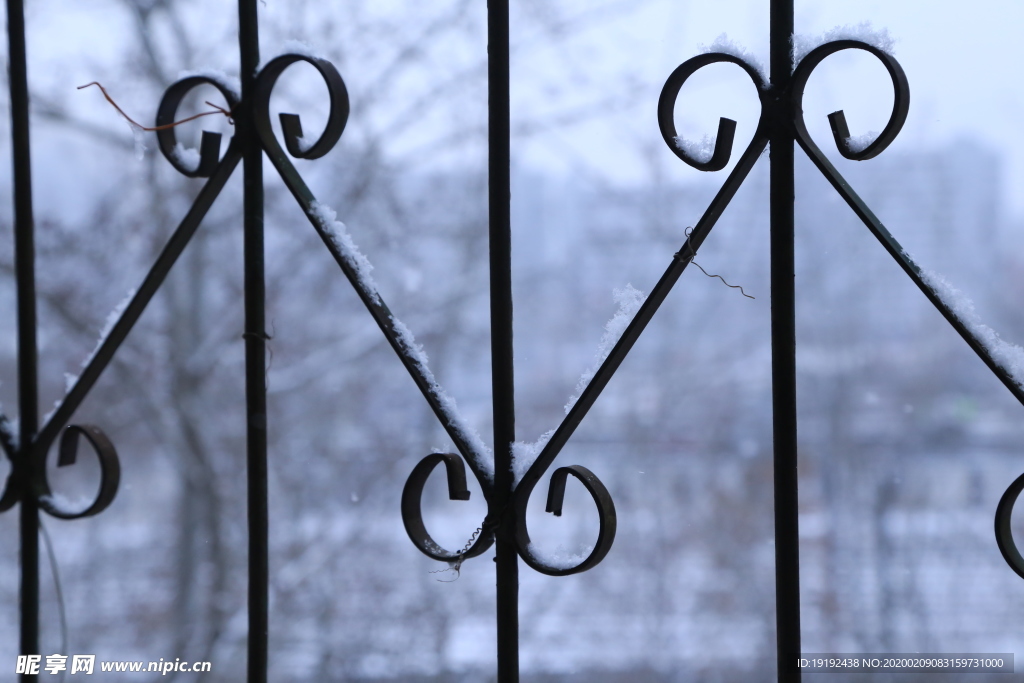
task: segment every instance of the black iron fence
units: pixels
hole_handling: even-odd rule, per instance
[[[260,65],[255,0],[239,2],[240,92],[213,76],[189,76],[169,86],[160,104],[155,125],[161,152],[178,172],[206,182],[146,276],[53,413],[39,420],[35,261],[23,0],[8,0],[18,323],[19,422],[16,429],[0,416],[0,440],[14,467],[0,502],[4,511],[20,504],[21,654],[39,655],[39,511],[65,520],[96,515],[113,502],[121,471],[114,445],[96,425],[70,423],[74,414],[144,311],[240,162],[244,178],[246,413],[248,529],[248,681],[266,681],[268,619],[267,326],[265,315],[263,155],[267,155],[459,452],[429,454],[413,468],[402,495],[401,514],[410,539],[422,553],[458,568],[495,546],[498,681],[519,680],[519,563],[554,578],[590,570],[608,554],[616,534],[616,513],[612,497],[595,473],[580,465],[557,466],[548,479],[546,511],[560,516],[568,479],[579,481],[593,499],[601,523],[595,544],[579,558],[552,558],[534,547],[527,524],[527,507],[534,491],[669,294],[766,148],[771,152],[771,275],[777,662],[779,681],[800,680],[797,658],[801,655],[794,262],[794,157],[797,144],[902,269],[1018,400],[1024,403],[1024,392],[1010,348],[993,339],[959,310],[939,280],[921,270],[811,139],[803,119],[802,98],[809,76],[826,57],[843,50],[861,50],[880,60],[892,80],[894,107],[883,132],[864,142],[852,137],[842,110],[829,115],[836,146],[847,160],[869,160],[884,151],[900,132],[909,111],[909,85],[900,65],[884,48],[861,39],[838,39],[813,48],[793,66],[793,0],[772,0],[770,70],[765,75],[745,58],[727,51],[712,51],[685,61],[668,77],[656,112],[665,143],[682,161],[703,172],[725,169],[732,153],[736,123],[722,118],[713,147],[698,150],[682,141],[674,125],[675,101],[685,81],[701,68],[718,63],[734,64],[750,77],[762,107],[756,131],[709,207],[686,234],[652,293],[644,299],[554,431],[529,454],[514,451],[515,431],[510,194],[509,3],[493,0],[488,5],[490,307],[494,442],[493,454],[466,423],[432,373],[411,332],[390,312],[370,274],[368,264],[331,209],[317,200],[289,159],[318,159],[330,151],[342,136],[349,114],[348,90],[332,63],[310,54],[288,53]],[[443,464],[451,500],[468,500],[467,465],[484,493],[488,512],[464,548],[444,549],[429,536],[420,505],[428,476]],[[269,98],[283,70],[301,61],[315,68],[326,85],[331,108],[326,127],[316,140],[306,139],[299,116],[282,113],[283,148],[272,127]],[[222,155],[220,135],[204,132],[197,158],[188,159],[178,151],[175,130],[178,108],[189,93],[204,84],[221,92],[237,130]],[[70,509],[52,494],[46,478],[46,455],[58,440],[58,466],[74,465],[83,438],[99,460],[103,479],[95,499],[83,508]],[[1024,578],[1024,561],[1010,533],[1010,512],[1024,485],[1024,475],[1011,484],[996,510],[995,531],[1000,550],[1012,569]],[[37,670],[24,670],[22,681],[37,681]]]

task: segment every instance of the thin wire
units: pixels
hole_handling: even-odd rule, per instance
[[[727,286],[731,288],[739,288],[744,297],[755,299],[755,297],[746,294],[741,285],[731,285],[720,275],[707,273],[692,257],[690,262],[697,267],[707,276],[711,278],[718,278]],[[687,227],[685,231],[686,236],[689,237],[693,227]]]
[[[230,123],[233,123],[232,112],[208,101],[203,102],[212,108],[216,111],[203,112],[187,118],[168,124],[160,126],[150,127],[143,126],[127,115],[118,105],[99,82],[95,81],[78,87],[79,90],[92,86],[97,86],[101,91],[107,100],[130,124],[144,131],[153,132],[169,129],[204,116],[214,115],[219,113],[225,115]]]
[[[58,606],[61,639],[60,654],[67,655],[68,636],[65,606],[62,588],[54,549],[50,536],[42,519],[39,518],[39,528],[45,545],[53,579]],[[64,680],[65,670],[61,670],[60,682]]]
[[[451,571],[455,572],[455,578],[450,580],[436,579],[440,582],[452,582],[457,581],[461,574],[461,567],[465,554],[472,546],[474,542],[484,528],[478,527],[473,533],[458,555],[455,563],[445,569],[434,570],[427,573],[436,574]]]

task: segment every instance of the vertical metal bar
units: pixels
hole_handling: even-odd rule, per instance
[[[267,679],[268,603],[269,568],[268,563],[267,443],[264,247],[264,207],[261,147],[255,130],[251,106],[259,58],[257,0],[239,0],[239,36],[241,64],[242,99],[251,105],[244,107],[236,121],[243,153],[244,269],[245,344],[247,437],[247,493],[249,542],[248,639],[247,680],[251,683],[265,683]]]
[[[37,349],[34,256],[34,231],[29,134],[29,105],[24,12],[22,0],[8,0],[9,75],[11,106],[14,208],[15,263],[17,288],[18,330],[18,372],[20,423],[20,440],[15,467],[19,469],[18,484],[21,490],[20,527],[21,580],[20,593],[20,653],[25,654],[39,654],[39,509],[32,489],[36,465],[31,446],[38,427]],[[22,683],[37,681],[37,675],[22,673]]]
[[[802,679],[795,662],[800,652],[800,620],[796,383],[794,224],[794,140],[792,104],[788,92],[792,78],[791,46],[794,24],[793,0],[771,0],[770,34],[771,44],[770,66],[774,109],[771,128],[770,219],[773,417],[776,577],[777,662],[779,683],[796,683]]]
[[[511,277],[509,44],[509,0],[488,0],[489,177],[489,224],[491,337],[495,475],[494,504],[502,515],[496,536],[497,633],[498,683],[519,683],[518,633],[518,556],[514,539],[514,518],[510,505],[514,481],[511,468],[511,445],[515,439],[512,288]]]

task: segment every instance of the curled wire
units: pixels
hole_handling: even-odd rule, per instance
[[[451,563],[460,567],[463,560],[480,555],[494,542],[493,526],[487,518],[472,536],[467,546],[458,552],[446,550],[433,540],[426,528],[422,515],[421,505],[424,485],[434,468],[439,464],[443,464],[447,475],[449,500],[470,500],[470,492],[467,487],[464,461],[459,455],[452,453],[432,453],[418,463],[410,474],[402,493],[401,507],[403,522],[411,541],[421,552],[435,560]]]
[[[455,571],[455,578],[450,580],[440,579],[436,580],[440,582],[452,582],[457,581],[460,577],[462,564],[466,554],[473,545],[476,539],[483,530],[482,526],[476,529],[463,547],[459,552],[455,561],[452,565],[443,569],[435,570],[427,572],[431,574],[437,574],[451,571]]]
[[[755,299],[755,297],[746,294],[742,286],[729,284],[721,275],[715,274],[710,274],[699,265],[696,261],[691,258],[690,262],[697,267],[707,276],[711,278],[718,278],[727,286],[731,288],[736,288],[740,289],[742,295],[748,298]],[[685,234],[688,238],[693,228],[692,227],[686,227]]]
[[[133,119],[120,107],[99,82],[94,81],[76,88],[79,90],[93,86],[98,87],[106,99],[121,115],[127,121],[132,125],[141,130],[149,132],[156,132],[169,129],[190,121],[206,116],[218,114],[222,114],[233,124],[232,111],[208,101],[203,102],[214,109],[213,111],[202,112],[192,116],[171,123],[149,127],[141,125]]]

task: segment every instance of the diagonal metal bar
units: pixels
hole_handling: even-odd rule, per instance
[[[989,348],[965,325],[934,288],[923,279],[921,269],[905,250],[809,137],[801,135],[797,139],[804,151],[855,213],[921,291],[979,357],[1022,405],[1024,405],[1024,389],[999,363],[993,356]]]
[[[557,515],[561,514],[561,498],[567,475],[572,474],[588,489],[598,510],[600,526],[597,542],[587,557],[575,566],[553,566],[536,555],[532,548],[526,517],[529,499],[538,481],[586,415],[659,308],[747,176],[768,143],[763,116],[755,135],[734,169],[694,229],[690,230],[686,241],[609,354],[517,486],[514,497],[515,527],[517,547],[522,558],[533,569],[551,576],[563,576],[588,570],[600,562],[610,550],[617,525],[614,504],[606,488],[592,472],[580,466],[562,467],[553,473],[549,486],[547,511]],[[722,156],[728,161],[728,147]]]
[[[199,193],[191,208],[175,230],[136,292],[108,334],[89,360],[80,376],[50,416],[32,444],[32,449],[36,458],[42,458],[53,442],[99,378],[119,347],[140,317],[193,235],[241,159],[241,154],[237,145],[232,142],[223,158]]]
[[[525,475],[516,490],[516,509],[525,509],[530,492],[557,456],[596,401],[668,295],[734,196],[767,145],[768,137],[759,130],[741,157],[737,164],[664,273],[578,399],[553,434]]]
[[[397,320],[379,293],[368,284],[336,242],[324,223],[322,207],[292,164],[270,128],[269,115],[263,116],[263,106],[257,112],[257,125],[266,153],[286,185],[380,329],[458,450],[464,457],[484,491],[485,496],[489,496],[492,488],[491,477],[481,464],[488,457],[478,444],[473,444],[454,411],[446,404],[447,396],[430,371],[413,352],[404,333],[396,325]]]

